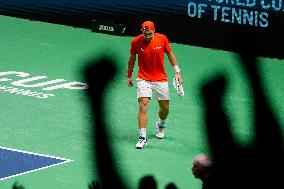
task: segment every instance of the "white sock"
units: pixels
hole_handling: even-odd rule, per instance
[[[140,137],[146,138],[146,128],[140,128],[139,131],[140,133]]]

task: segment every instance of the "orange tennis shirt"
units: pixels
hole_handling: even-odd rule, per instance
[[[162,34],[156,33],[154,33],[154,37],[150,42],[146,41],[142,33],[141,35],[140,35],[134,38],[131,43],[130,54],[134,55],[138,54],[138,69],[139,67],[138,75],[137,77],[144,80],[152,82],[166,82],[168,81],[164,63],[164,53],[168,53],[172,50],[171,49],[169,42],[166,36]]]

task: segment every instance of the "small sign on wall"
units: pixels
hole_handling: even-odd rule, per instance
[[[125,35],[126,28],[127,27],[122,24],[112,23],[114,22],[108,21],[104,21],[92,20],[92,31],[100,33],[102,33],[114,35]]]

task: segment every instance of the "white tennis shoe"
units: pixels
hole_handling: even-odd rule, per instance
[[[136,145],[136,148],[139,149],[143,149],[147,144],[147,139],[143,137],[142,138],[140,135],[139,140]]]
[[[156,124],[156,136],[158,139],[162,139],[164,136],[164,132],[165,126],[164,125],[159,123],[159,121],[157,121]]]

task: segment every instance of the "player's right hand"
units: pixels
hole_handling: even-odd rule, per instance
[[[127,83],[129,87],[132,87],[134,85],[132,77],[127,77]]]

